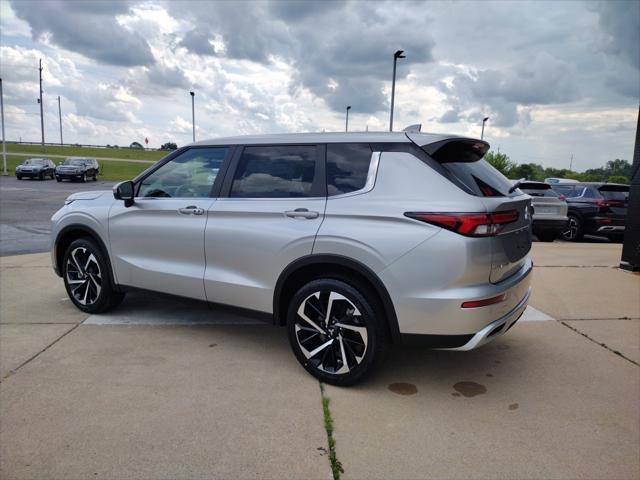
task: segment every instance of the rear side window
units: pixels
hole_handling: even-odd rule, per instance
[[[611,190],[601,187],[599,191],[602,197],[607,200],[616,200],[623,201],[627,200],[628,196],[629,196],[629,192],[628,188],[625,190],[621,189]]]
[[[229,196],[239,198],[289,198],[310,197],[315,173],[317,153],[315,145],[304,145],[300,146],[280,146],[246,147],[243,151],[238,163]]]
[[[512,196],[517,196],[517,190],[509,194],[512,183],[503,175],[483,159],[471,162],[444,162],[440,164],[477,196],[489,197]]]
[[[328,196],[343,194],[363,189],[366,183],[370,165],[372,151],[369,144],[327,144],[326,174],[327,178],[327,190]]]

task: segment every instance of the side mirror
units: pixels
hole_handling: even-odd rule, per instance
[[[115,199],[124,201],[124,206],[128,208],[133,205],[134,201],[134,183],[131,181],[125,181],[115,185],[113,189],[113,194]]]

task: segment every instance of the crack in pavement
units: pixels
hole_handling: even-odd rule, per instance
[[[564,321],[560,321],[561,324],[573,331],[584,337],[594,343],[619,356],[624,359],[633,364],[640,367],[640,363],[637,362],[629,358],[620,352],[613,349],[604,343],[598,341],[592,338],[588,335],[569,325]]]
[[[72,332],[82,324],[80,322],[61,335],[51,343],[35,354],[22,363],[17,367],[11,370],[5,375],[1,378],[0,382],[4,381],[8,378],[16,373],[20,369],[29,363],[57,343],[63,338],[67,335]]]

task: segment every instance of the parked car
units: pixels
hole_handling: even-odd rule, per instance
[[[563,232],[567,229],[568,219],[567,215],[568,209],[567,203],[553,190],[549,184],[543,182],[529,181],[519,182],[519,189],[532,197],[533,217],[533,232],[540,241],[549,242],[561,237]]]
[[[15,172],[16,177],[19,181],[23,178],[36,178],[43,180],[47,177],[54,178],[55,164],[50,160],[46,158],[31,158],[26,160],[21,164],[16,167]]]
[[[381,363],[390,344],[420,341],[428,347],[468,351],[503,335],[521,316],[529,300],[532,263],[528,256],[531,244],[530,197],[510,188],[511,182],[481,158],[490,146],[481,140],[443,135],[411,133],[326,133],[234,137],[201,142],[176,150],[131,181],[119,183],[112,191],[73,193],[52,219],[52,262],[76,308],[92,314],[116,307],[130,289],[150,290],[222,304],[287,327],[293,353],[308,372],[325,382],[342,385],[353,384]]]
[[[99,164],[95,158],[83,157],[69,157],[61,164],[55,167],[55,179],[59,182],[65,179],[72,180],[78,180],[85,182],[91,179],[96,182],[99,172]]]
[[[613,241],[620,241],[624,235],[628,204],[629,186],[622,184],[587,182],[585,183],[553,185],[555,191],[565,196],[568,206],[568,217],[569,221],[567,229],[563,233],[563,239],[570,241],[580,241],[585,234],[590,234],[606,236]]]

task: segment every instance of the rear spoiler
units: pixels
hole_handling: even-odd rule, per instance
[[[443,138],[443,135],[431,134],[426,134],[407,132],[407,137],[435,160],[440,163],[462,162],[467,163],[478,161],[484,156],[491,146],[486,141],[465,137],[452,136]]]

